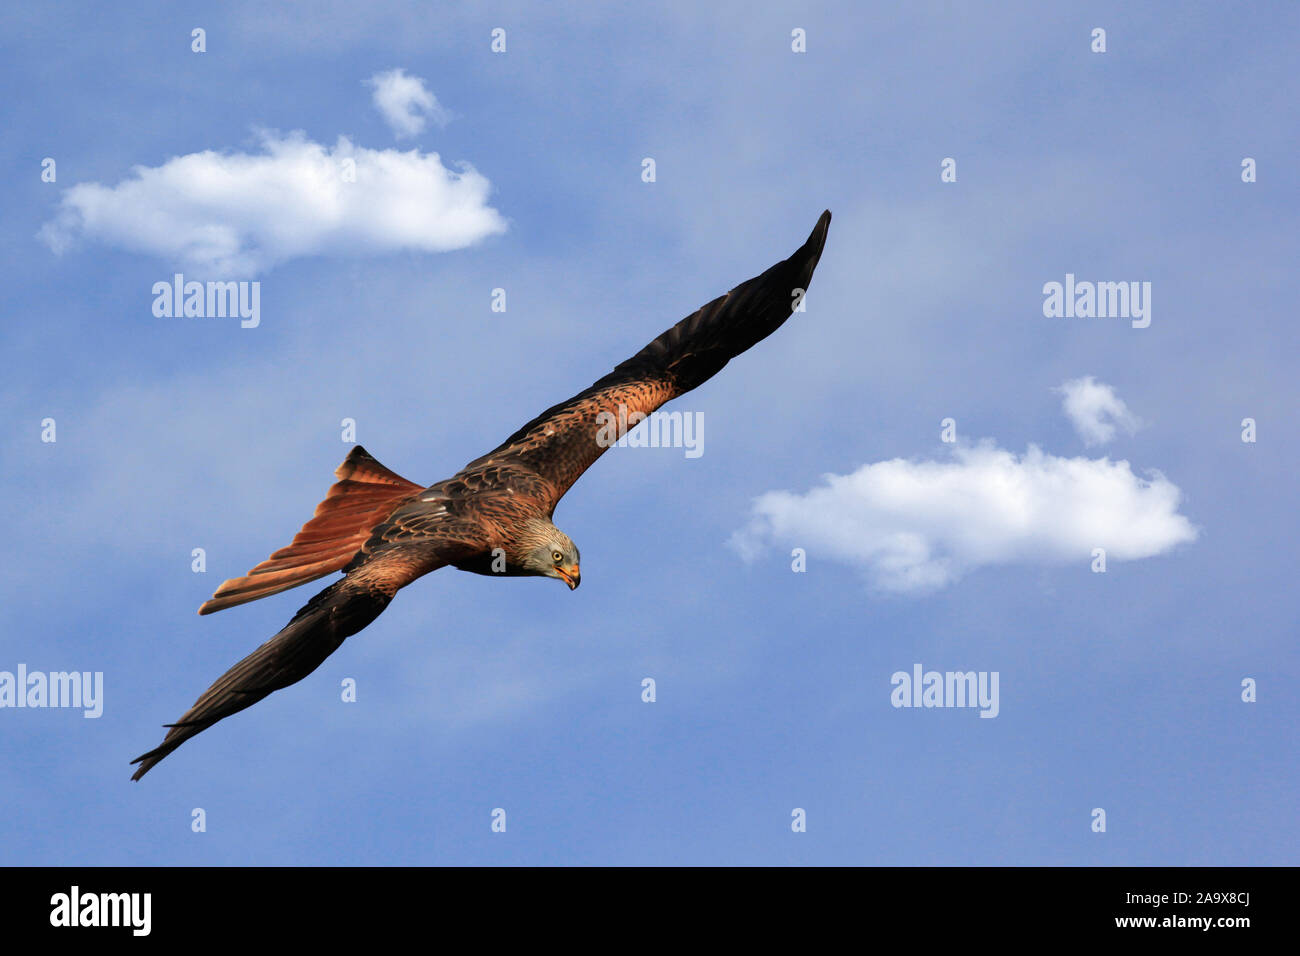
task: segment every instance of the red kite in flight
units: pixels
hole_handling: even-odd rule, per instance
[[[640,417],[704,383],[734,358],[779,328],[799,304],[822,252],[831,216],[826,210],[805,242],[793,255],[700,308],[584,391],[540,414],[496,448],[447,479],[424,488],[393,473],[357,445],[335,473],[338,480],[291,543],[241,577],[225,581],[198,612],[207,614],[283,591],[340,570],[346,575],[313,597],[280,632],[220,677],[174,725],[159,746],[137,758],[136,781],[185,741],[224,718],[307,676],[349,637],[366,627],[385,609],[397,591],[423,575],[448,565],[478,574],[545,575],[579,587],[579,549],[550,519],[559,500],[595,460]],[[618,435],[612,435],[607,424],[616,416]]]

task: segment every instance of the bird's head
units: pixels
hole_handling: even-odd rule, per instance
[[[525,550],[522,565],[528,573],[548,576],[564,581],[572,591],[580,585],[580,558],[578,549],[572,540],[550,522],[537,522],[530,530],[530,546]]]

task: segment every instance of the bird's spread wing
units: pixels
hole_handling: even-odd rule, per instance
[[[547,480],[552,489],[548,511],[595,460],[631,426],[666,402],[702,384],[735,357],[775,331],[791,315],[807,288],[824,246],[831,215],[825,211],[805,243],[789,257],[709,303],[668,330],[584,391],[549,409],[519,429],[497,448],[466,466],[462,475],[498,464],[521,462]]]
[[[733,358],[776,330],[792,313],[807,287],[824,245],[831,213],[824,212],[807,241],[790,257],[711,302],[670,329],[588,389],[539,415],[494,450],[445,482],[423,489],[386,469],[357,446],[336,473],[339,480],[292,543],[242,577],[225,582],[199,612],[206,613],[271,594],[341,569],[347,575],[312,598],[284,629],[221,676],[169,730],[160,746],[137,758],[136,780],[190,737],[312,672],[349,637],[373,622],[401,587],[439,567],[471,560],[493,547],[492,521],[484,521],[486,498],[496,498],[502,516],[509,517],[508,501],[544,501],[550,509],[586,469],[639,418],[706,381]]]
[[[148,770],[190,738],[217,722],[256,703],[274,691],[293,684],[311,673],[350,636],[368,626],[386,607],[398,590],[419,576],[473,553],[478,548],[473,529],[453,522],[442,522],[438,530],[416,536],[405,548],[381,549],[343,578],[317,594],[293,618],[284,629],[221,676],[169,730],[160,746],[131,762],[141,764],[131,779],[139,780]]]
[[[388,516],[401,501],[424,489],[388,469],[357,445],[335,472],[337,480],[315,511],[314,517],[303,526],[290,545],[277,551],[242,577],[226,580],[199,609],[199,614],[207,614],[274,594],[324,576],[347,566],[367,540],[374,526]]]

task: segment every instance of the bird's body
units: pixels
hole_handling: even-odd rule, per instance
[[[825,211],[805,244],[790,257],[691,314],[580,394],[541,413],[495,449],[449,478],[424,488],[391,472],[357,445],[335,472],[338,480],[292,543],[241,577],[225,581],[198,612],[205,614],[273,594],[341,570],[345,575],[312,598],[283,630],[219,678],[171,728],[160,746],[136,759],[136,780],[191,736],[309,674],[347,638],[374,621],[401,587],[445,565],[480,574],[551,576],[576,589],[581,579],[577,546],[550,520],[557,503],[582,473],[631,426],[669,400],[699,386],[733,358],[781,326],[801,300],[822,251],[831,215]]]

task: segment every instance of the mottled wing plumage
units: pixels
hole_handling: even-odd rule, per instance
[[[623,433],[621,424],[649,414],[666,402],[698,386],[721,370],[729,361],[775,331],[792,313],[808,284],[823,250],[831,215],[825,211],[805,243],[793,255],[709,303],[668,330],[586,390],[540,414],[494,450],[466,466],[462,476],[514,461],[525,465],[548,481],[552,489],[546,501],[547,514],[588,467]]]
[[[447,495],[439,483],[398,506],[371,528],[365,541],[343,570],[349,574],[382,560],[386,564],[394,562],[422,562],[426,555],[451,555],[442,563],[450,563],[466,552],[480,551],[489,547],[493,536],[480,515],[480,503],[471,495]]]

